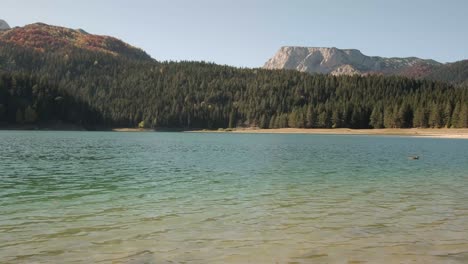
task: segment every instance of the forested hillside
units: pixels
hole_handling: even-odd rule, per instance
[[[0,73],[0,126],[15,124],[32,124],[56,122],[62,122],[66,124],[73,124],[90,128],[95,128],[103,121],[98,112],[93,110],[87,103],[81,102],[74,97],[69,95],[65,89],[59,89],[57,85],[44,79],[38,79],[26,74],[14,74]]]
[[[126,56],[70,45],[63,49],[47,51],[0,40],[0,125],[37,124],[44,122],[59,121],[81,125],[88,128],[141,126],[155,128],[207,128],[211,129],[241,126],[258,126],[264,128],[292,127],[321,128],[342,127],[359,128],[452,127],[468,127],[468,88],[430,81],[408,79],[404,77],[311,75],[294,71],[255,69],[244,69],[199,62],[158,62],[133,56]]]
[[[451,83],[458,84],[468,85],[468,60],[459,61],[454,63],[447,64],[432,72],[426,78],[433,80],[437,80]]]

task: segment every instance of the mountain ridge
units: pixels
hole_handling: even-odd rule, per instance
[[[416,57],[392,57],[370,56],[364,55],[359,49],[339,49],[335,47],[311,47],[289,46],[282,46],[277,53],[264,64],[263,68],[268,69],[291,69],[303,72],[339,75],[352,75],[356,74],[360,75],[377,74],[403,76],[413,78],[424,78],[430,76],[434,72],[448,65],[436,61],[432,59],[423,59]]]
[[[38,22],[20,27],[11,28],[6,30],[0,31],[0,41],[13,44],[24,47],[33,49],[40,52],[66,52],[73,48],[79,48],[91,51],[105,53],[117,56],[122,56],[135,59],[153,60],[148,54],[141,49],[132,46],[116,38],[109,36],[96,35],[88,33],[81,29],[72,29],[59,26],[50,25]]]

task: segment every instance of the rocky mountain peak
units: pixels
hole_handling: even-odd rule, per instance
[[[303,72],[342,75],[367,74],[374,73],[390,75],[401,75],[413,77],[412,73],[424,74],[420,73],[421,69],[429,69],[432,67],[442,65],[432,60],[425,60],[417,58],[388,58],[367,56],[356,49],[340,49],[333,47],[329,48],[325,47],[295,47],[287,46],[281,48],[274,56],[265,63],[264,68],[269,69],[295,69]]]
[[[8,23],[4,20],[0,19],[0,30],[6,30],[10,29],[10,27]]]

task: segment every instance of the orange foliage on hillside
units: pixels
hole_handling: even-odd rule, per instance
[[[77,30],[43,24],[41,23],[37,23],[22,27],[16,28],[0,33],[0,40],[16,44],[25,47],[32,48],[36,50],[44,52],[47,51],[66,50],[68,48],[73,47],[116,55],[129,54],[133,55],[136,57],[141,57],[146,55],[143,51],[127,44],[122,41],[112,37],[95,35],[89,34],[81,30]]]

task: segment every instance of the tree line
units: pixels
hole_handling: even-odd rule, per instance
[[[82,125],[89,128],[106,127],[135,127],[139,125],[150,128],[205,128],[210,129],[255,126],[263,128],[361,128],[468,127],[468,88],[434,81],[408,79],[403,77],[315,75],[285,70],[244,69],[201,62],[167,62],[145,61],[95,52],[75,49],[52,53],[40,52],[0,42],[0,124],[33,124],[51,121],[59,121]]]

